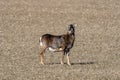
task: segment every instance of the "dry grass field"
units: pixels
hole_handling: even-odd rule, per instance
[[[0,0],[0,80],[120,80],[120,0],[59,0],[4,0]],[[74,23],[78,24],[77,25],[76,30],[76,37],[75,44],[71,51],[71,55],[70,56],[72,65],[68,66],[67,64],[62,65],[60,64],[61,54],[60,52],[56,53],[48,52],[45,53],[45,61],[46,65],[41,65],[40,63],[39,54],[40,50],[39,43],[39,38],[42,34],[49,33],[59,35],[57,34],[62,34],[66,33],[69,24]],[[66,58],[64,62],[66,63]]]

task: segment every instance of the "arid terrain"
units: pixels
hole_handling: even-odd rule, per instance
[[[120,0],[59,0],[4,0],[0,0],[0,80],[120,80]],[[63,34],[67,33],[68,25],[72,23],[76,23],[77,24],[76,28],[75,26],[76,32],[75,31],[76,38],[74,46],[71,50],[71,54],[70,57],[72,65],[68,66],[66,63],[66,56],[65,59],[65,64],[63,65],[60,64],[61,54],[60,52],[46,52],[44,56],[46,65],[41,65],[39,55],[40,51],[39,42],[39,37],[43,34],[48,33],[56,35]]]

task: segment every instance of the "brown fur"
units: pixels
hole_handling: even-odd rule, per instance
[[[41,50],[40,54],[41,64],[45,64],[44,63],[43,55],[46,49],[50,50],[50,49],[54,51],[55,52],[56,50],[56,52],[60,51],[63,52],[61,62],[61,64],[64,64],[63,59],[64,61],[64,56],[66,53],[67,57],[67,64],[70,65],[72,64],[70,64],[69,53],[70,50],[73,46],[75,38],[75,34],[74,25],[71,24],[69,27],[69,29],[67,33],[68,34],[60,35],[55,36],[57,35],[46,34],[42,35],[41,40],[40,38]]]

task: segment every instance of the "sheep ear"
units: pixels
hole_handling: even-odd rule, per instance
[[[68,27],[69,29],[71,26],[75,26],[73,24],[69,24]]]
[[[75,22],[74,25],[73,23],[74,27],[78,26]]]

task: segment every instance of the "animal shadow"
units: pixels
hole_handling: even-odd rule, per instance
[[[71,63],[71,65],[88,65],[95,64],[95,62],[82,62],[78,63]]]
[[[95,62],[82,62],[78,63],[71,63],[71,65],[88,65],[95,64]],[[58,64],[62,64],[60,63],[47,63],[47,65],[51,65]],[[67,63],[63,63],[66,64],[67,66]]]

